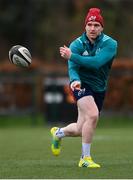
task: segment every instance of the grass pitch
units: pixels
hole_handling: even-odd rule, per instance
[[[50,150],[50,143],[51,139],[49,131],[51,127],[36,127],[2,128],[0,130],[0,179],[14,178],[19,179],[27,178],[25,179],[61,179],[59,178],[68,179],[100,179],[104,178],[108,179],[124,179],[133,178],[133,133],[132,126],[125,127],[121,126],[121,127],[118,126],[110,128],[105,126],[104,128],[98,127],[96,130],[92,147],[92,157],[96,162],[101,164],[102,168],[96,169],[78,168],[78,163],[81,151],[81,138],[67,138],[63,139],[62,146],[62,154],[58,157],[53,157]]]

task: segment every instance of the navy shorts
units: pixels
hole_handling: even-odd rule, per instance
[[[95,92],[88,86],[90,85],[88,85],[84,83],[83,83],[81,87],[81,90],[75,90],[73,91],[73,95],[76,101],[77,101],[81,98],[85,96],[92,96],[94,99],[99,111],[100,112],[102,108],[105,96],[105,91],[101,92]]]

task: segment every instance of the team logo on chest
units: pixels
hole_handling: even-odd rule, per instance
[[[101,49],[99,48],[97,49],[96,50],[95,54],[99,53]]]

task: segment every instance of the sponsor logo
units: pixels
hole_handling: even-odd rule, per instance
[[[88,51],[84,51],[82,55],[85,56],[89,55]]]
[[[78,96],[80,96],[85,94],[85,88],[80,90],[79,89]]]

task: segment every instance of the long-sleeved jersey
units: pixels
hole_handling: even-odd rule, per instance
[[[105,91],[107,87],[107,84],[108,78],[112,63],[116,55],[117,51],[117,41],[108,36],[103,33],[97,37],[97,38],[94,44],[92,44],[89,40],[86,35],[86,33],[83,33],[80,37],[75,40],[70,44],[70,48],[72,52],[72,54],[69,60],[68,61],[68,70],[69,74],[70,82],[72,82],[76,80],[80,81],[81,83],[83,82],[87,84],[91,87],[94,92],[98,92]]]

